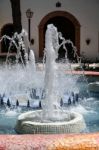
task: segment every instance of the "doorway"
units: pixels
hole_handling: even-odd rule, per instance
[[[11,38],[13,36],[14,32],[14,27],[12,23],[8,23],[4,25],[1,29],[1,36],[6,35],[10,37]],[[10,42],[8,39],[4,39],[1,43],[1,53],[7,53],[8,51],[9,46]],[[11,50],[12,53],[16,52],[16,49],[14,45],[12,48],[12,52]]]
[[[44,53],[45,39],[45,34],[47,27],[47,25],[51,23],[55,25],[57,28],[59,30],[57,31],[62,33],[63,37],[65,37],[65,39],[70,39],[77,48],[77,53],[79,56],[80,52],[80,24],[78,20],[71,14],[65,11],[55,11],[53,12],[52,12],[46,15],[41,21],[39,25],[39,58],[42,58]],[[65,53],[64,49],[60,48],[62,49],[59,49],[59,58],[64,58],[65,54]],[[70,50],[68,54],[69,56],[70,57],[71,57],[71,53]],[[70,45],[66,46],[69,48],[70,48]]]

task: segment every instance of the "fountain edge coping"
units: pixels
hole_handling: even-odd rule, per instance
[[[87,76],[99,76],[99,72],[97,71],[79,71],[73,70],[72,72],[70,71],[65,71],[66,74],[71,74],[71,73],[75,75],[79,75],[83,74]]]

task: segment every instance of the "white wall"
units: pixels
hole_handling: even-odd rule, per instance
[[[97,56],[99,59],[99,41],[98,37],[99,29],[99,0],[60,0],[60,1],[62,4],[61,8],[56,8],[55,6],[55,2],[56,4],[57,0],[21,0],[22,21],[23,28],[28,29],[28,24],[25,12],[28,8],[32,8],[31,9],[34,13],[33,17],[31,21],[31,38],[35,39],[34,40],[34,44],[32,48],[33,48],[35,52],[36,58],[38,58],[39,43],[38,42],[38,26],[42,18],[52,11],[61,10],[66,11],[70,13],[75,16],[78,21],[80,22],[81,26],[81,47],[80,51],[85,53],[86,57],[88,57],[91,59],[96,59]],[[11,8],[9,0],[0,0],[0,29],[4,23],[12,22],[11,13]],[[86,45],[86,41],[85,43],[86,38],[90,38],[91,40],[90,44],[88,45]]]
[[[0,0],[0,30],[4,24],[8,23],[12,23],[12,14],[11,9],[10,0]]]

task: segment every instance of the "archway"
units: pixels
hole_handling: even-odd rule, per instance
[[[1,29],[1,36],[6,35],[10,37],[12,37],[14,33],[14,27],[12,23],[8,23],[4,25]],[[2,41],[1,44],[1,52],[3,53],[7,53],[8,51],[8,49],[10,41],[7,39],[6,39]],[[13,46],[11,50],[13,50],[10,52],[16,52],[16,48]]]
[[[56,11],[52,12],[46,15],[41,21],[39,25],[39,57],[41,58],[43,57],[43,53],[45,42],[45,33],[47,26],[47,24],[52,23],[58,28],[58,31],[61,31],[63,35],[66,39],[68,39],[72,40],[73,44],[77,47],[77,52],[79,56],[80,52],[80,24],[78,20],[71,14],[65,11]],[[63,55],[65,54],[61,54],[61,56]],[[63,51],[60,52],[64,53]]]

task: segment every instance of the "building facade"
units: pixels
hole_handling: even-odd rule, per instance
[[[53,23],[58,29],[59,32],[62,32],[63,36],[67,39],[73,40],[72,41],[77,48],[77,51],[78,55],[82,56],[83,55],[87,58],[91,60],[94,60],[99,59],[99,8],[99,0],[59,0],[61,1],[55,0],[48,0],[50,1],[44,0],[20,0],[21,3],[22,27],[28,31],[28,21],[26,15],[26,10],[30,8],[33,12],[33,16],[31,19],[31,38],[32,42],[31,46],[34,51],[37,60],[42,59],[44,50],[45,34],[47,24]],[[3,27],[7,24],[12,23],[12,12],[11,7],[10,0],[0,0],[0,28],[1,34]],[[0,53],[3,53],[2,48],[0,48]]]

